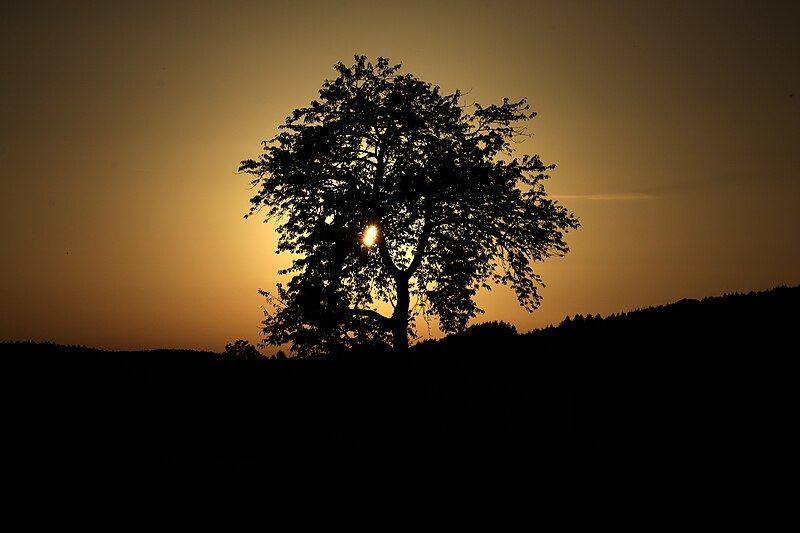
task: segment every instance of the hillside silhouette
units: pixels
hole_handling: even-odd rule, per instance
[[[374,347],[309,358],[244,358],[222,353],[175,350],[115,351],[33,342],[0,342],[6,412],[6,466],[28,482],[203,480],[265,481],[282,475],[433,476],[483,472],[525,477],[534,483],[551,478],[657,480],[719,480],[756,476],[771,465],[780,468],[785,429],[789,421],[789,363],[796,348],[794,331],[800,288],[783,286],[765,291],[689,300],[602,317],[577,315],[556,326],[524,333],[503,322],[479,323],[461,334],[419,343],[403,355]]]

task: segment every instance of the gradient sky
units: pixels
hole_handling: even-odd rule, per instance
[[[557,165],[546,190],[580,218],[582,228],[566,236],[572,252],[539,265],[545,284],[541,309],[528,315],[506,289],[480,295],[485,320],[506,320],[522,331],[553,325],[576,313],[604,315],[677,301],[800,283],[800,2],[794,1],[347,1],[162,1],[154,2],[19,2],[4,6],[0,21],[0,270],[0,340],[37,340],[110,349],[186,348],[218,351],[237,338],[258,342],[262,300],[258,288],[272,290],[288,258],[276,255],[273,226],[244,217],[251,197],[247,177],[236,173],[240,160],[254,157],[292,110],[310,103],[338,60],[350,65],[354,54],[385,56],[416,76],[484,104],[526,97],[539,116],[528,125],[535,136],[519,147]]]

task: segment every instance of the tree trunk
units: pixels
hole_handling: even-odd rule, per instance
[[[394,352],[403,352],[407,350],[409,346],[407,333],[410,304],[409,279],[395,278],[397,300],[391,320],[392,322],[392,332]]]

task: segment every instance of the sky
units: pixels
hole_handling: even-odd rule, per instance
[[[792,1],[320,1],[40,1],[5,5],[0,26],[0,340],[35,340],[116,350],[171,348],[219,351],[238,338],[258,343],[263,301],[257,289],[272,290],[289,258],[275,253],[274,227],[246,214],[252,194],[247,175],[236,174],[240,161],[258,156],[262,140],[273,137],[288,114],[312,101],[337,62],[352,64],[354,55],[381,56],[448,93],[459,89],[481,105],[526,97],[538,116],[528,124],[533,136],[518,148],[557,165],[545,189],[580,220],[581,228],[566,235],[571,252],[536,265],[544,283],[541,307],[531,315],[503,288],[477,296],[485,312],[473,321],[508,321],[521,332],[553,325],[574,314],[608,315],[677,301],[800,284],[800,38],[800,2]],[[421,338],[440,336],[434,325]]]

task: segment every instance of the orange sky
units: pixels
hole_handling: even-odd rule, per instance
[[[383,55],[418,77],[484,104],[526,97],[539,115],[529,126],[535,136],[519,148],[558,165],[546,189],[579,217],[583,227],[567,236],[572,252],[541,264],[543,306],[531,316],[518,307],[511,291],[499,290],[479,298],[487,312],[478,320],[506,320],[522,331],[558,323],[567,315],[613,313],[675,301],[800,283],[800,225],[796,220],[800,179],[800,2],[464,1],[133,2],[24,2],[5,7],[0,20],[0,247],[0,340],[36,340],[113,349],[187,348],[220,351],[236,338],[257,342],[262,300],[256,289],[272,289],[287,258],[276,256],[273,227],[244,217],[250,204],[246,177],[235,173],[241,160],[258,155],[261,140],[271,138],[287,114],[311,101],[337,61],[350,63],[354,54]]]

